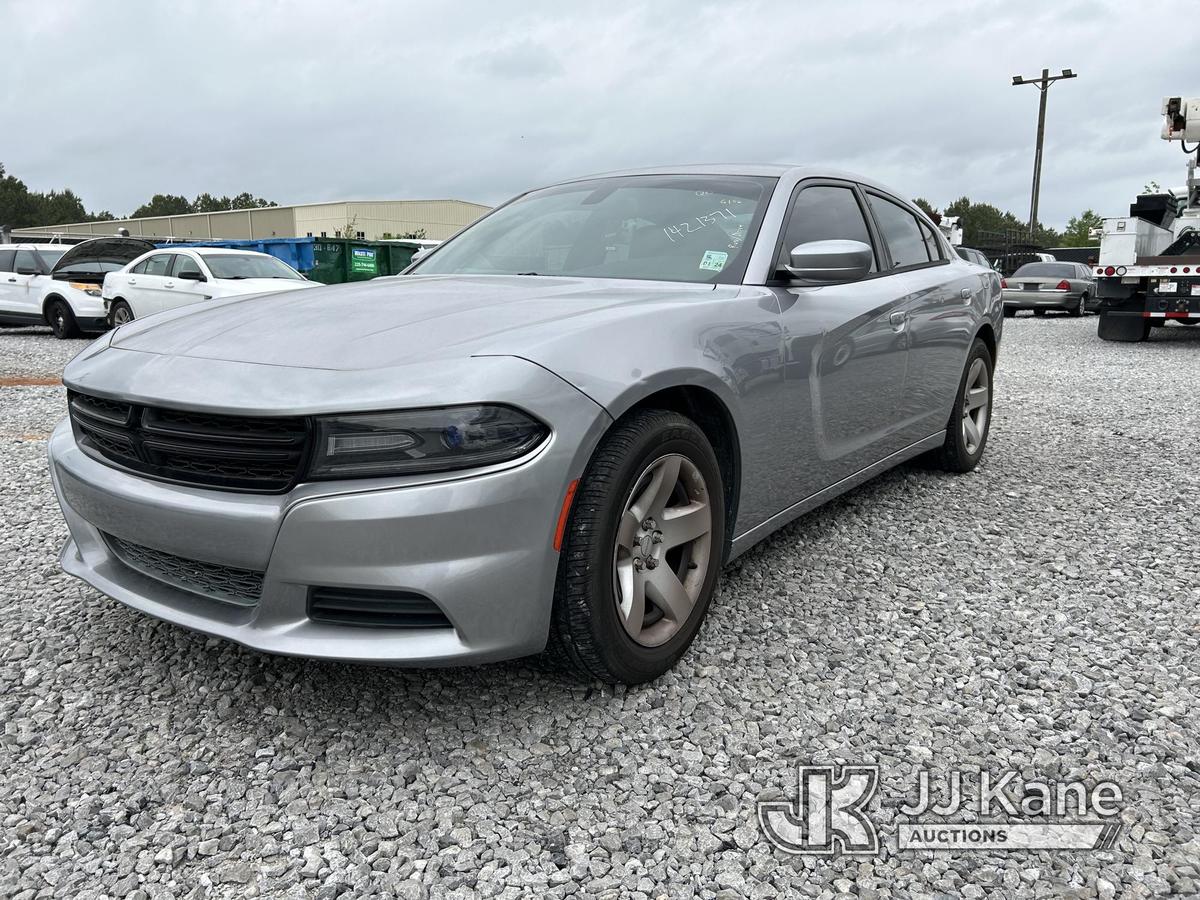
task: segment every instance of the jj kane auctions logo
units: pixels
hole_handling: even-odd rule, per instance
[[[897,850],[960,850],[1109,849],[1116,843],[1123,794],[1119,785],[1105,780],[1090,787],[1082,781],[1020,781],[1017,772],[1007,771],[995,776],[987,772],[949,771],[944,788],[935,796],[929,771],[921,770],[916,777],[915,800],[901,804],[896,819]],[[760,800],[756,807],[761,828],[770,842],[787,853],[818,855],[878,853],[881,837],[869,810],[881,784],[878,765],[799,765],[796,800]],[[973,783],[979,788],[971,795],[963,788]],[[968,821],[944,821],[963,815]]]

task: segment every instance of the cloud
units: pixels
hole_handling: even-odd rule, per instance
[[[1148,179],[1174,185],[1183,179],[1182,155],[1157,139],[1159,99],[1191,88],[1166,55],[1140,54],[1128,65],[1129,39],[1179,11],[1167,0],[1140,2],[898,4],[887,0],[848,0],[835,4],[666,0],[643,4],[464,1],[452,5],[381,2],[128,2],[20,4],[6,17],[6,62],[12,72],[37,73],[0,84],[6,109],[28,111],[4,129],[0,160],[34,189],[73,187],[89,206],[124,214],[155,192],[232,194],[245,190],[286,203],[345,198],[452,197],[496,203],[525,188],[576,175],[631,166],[708,161],[828,163],[866,174],[941,206],[964,194],[1027,215],[1037,102],[1036,88],[1010,86],[1011,76],[1071,66],[1081,77],[1051,88],[1041,204],[1042,219],[1058,226],[1085,207],[1119,214]]]

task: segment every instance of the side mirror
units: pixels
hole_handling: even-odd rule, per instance
[[[205,282],[207,279],[200,271],[185,271],[178,274],[176,277],[183,280],[187,280],[199,282]]]
[[[35,268],[27,267],[19,267],[17,270],[17,274],[22,275],[37,275],[41,274],[39,270]]]
[[[791,278],[818,283],[843,283],[858,280],[869,273],[873,260],[873,250],[867,243],[851,240],[825,240],[807,242],[795,247],[790,251],[789,262],[781,267]]]

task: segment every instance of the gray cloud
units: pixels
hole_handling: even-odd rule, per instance
[[[1081,76],[1051,90],[1041,218],[1058,226],[1085,207],[1119,214],[1145,182],[1180,183],[1183,155],[1157,138],[1159,97],[1198,89],[1165,54],[1138,53],[1131,36],[1145,35],[1180,11],[1170,0],[1137,2],[900,4],[886,0],[847,0],[838,4],[657,2],[642,4],[459,1],[455,4],[270,2],[2,3],[6,23],[6,71],[0,91],[8,110],[25,110],[0,134],[0,161],[38,190],[70,186],[92,207],[124,214],[153,193],[254,192],[287,203],[354,197],[456,197],[494,203],[524,188],[578,174],[630,166],[719,160],[819,162],[866,173],[941,206],[964,194],[1027,215],[1037,89],[1010,87],[1011,75],[1072,66]]]

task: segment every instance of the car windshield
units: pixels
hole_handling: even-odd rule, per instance
[[[578,182],[532,192],[497,210],[421,260],[413,272],[420,274],[550,275],[733,284],[742,278],[764,210],[776,179],[763,177],[666,175],[613,177]]]
[[[48,268],[52,268],[67,251],[68,247],[51,249],[40,249],[37,251],[39,255],[45,263]]]
[[[1037,277],[1076,278],[1079,274],[1072,264],[1058,263],[1029,263],[1020,267],[1015,273],[1013,277],[1020,277],[1024,276]]]
[[[261,278],[266,279],[275,278],[282,279],[303,280],[301,275],[289,266],[276,258],[265,255],[233,254],[204,254],[203,259],[215,278],[232,280]]]

